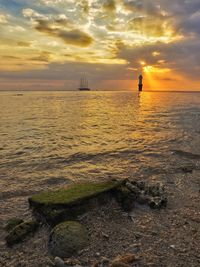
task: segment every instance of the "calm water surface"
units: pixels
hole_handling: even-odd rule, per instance
[[[131,176],[140,177],[147,177],[151,175],[176,171],[182,166],[189,163],[198,167],[200,156],[200,93],[164,93],[146,92],[139,95],[133,92],[22,92],[21,95],[14,92],[0,92],[0,186],[1,190],[0,199],[13,198],[23,195],[28,195],[40,190],[62,185],[71,180],[85,180],[104,179],[109,177],[122,178]]]

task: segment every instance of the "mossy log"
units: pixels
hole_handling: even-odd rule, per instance
[[[48,223],[54,225],[65,220],[75,219],[79,215],[83,214],[92,208],[98,205],[106,204],[107,201],[111,198],[118,187],[126,182],[122,180],[120,181],[112,181],[97,183],[84,183],[74,184],[63,189],[52,191],[43,192],[33,196],[34,197],[29,198],[29,203],[35,214],[40,216],[40,219],[44,220]]]

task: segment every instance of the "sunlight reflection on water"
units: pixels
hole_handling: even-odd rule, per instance
[[[140,94],[132,92],[23,92],[21,96],[11,92],[1,92],[0,96],[0,182],[2,197],[24,194],[65,183],[66,179],[79,180],[92,179],[123,178],[133,174],[138,177],[151,175],[155,172],[166,172],[171,169],[180,167],[180,165],[192,160],[172,153],[174,149],[198,154],[200,146],[199,140],[200,126],[200,93],[162,93],[144,92]]]

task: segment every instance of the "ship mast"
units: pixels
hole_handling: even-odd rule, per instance
[[[89,84],[85,74],[83,74],[83,75],[80,79],[80,86],[79,90],[84,91],[90,91],[90,90],[89,86],[88,88]]]

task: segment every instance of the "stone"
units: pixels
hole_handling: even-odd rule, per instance
[[[93,264],[92,267],[108,267],[110,262],[110,260],[108,258],[104,257],[102,257],[101,260],[98,261]]]
[[[136,186],[129,182],[126,182],[126,187],[135,195],[136,199],[141,193],[140,189]]]
[[[6,225],[5,228],[6,231],[9,232],[18,225],[24,222],[22,221],[24,220],[17,218],[10,218],[12,219],[8,220]]]
[[[122,186],[116,189],[116,198],[118,202],[121,206],[124,211],[128,212],[132,210],[133,209],[136,198],[136,195],[125,186]]]
[[[159,197],[163,195],[164,193],[164,187],[162,185],[158,184],[154,185],[151,185],[146,188],[145,192],[146,194],[151,196],[154,197]]]
[[[45,267],[55,267],[55,265],[53,261],[49,258],[47,258],[46,261],[47,266]]]
[[[65,222],[58,224],[52,231],[50,235],[49,244],[49,250],[52,255],[57,256],[63,258],[71,257],[72,256],[78,254],[79,251],[83,249],[87,246],[89,242],[88,235],[86,228],[81,224],[79,222],[73,221],[65,221]]]
[[[141,191],[145,190],[145,188],[146,186],[144,181],[136,181],[132,183],[137,186]]]
[[[74,184],[62,189],[54,191],[48,191],[37,194],[30,198],[29,197],[29,201],[30,207],[32,207],[35,215],[38,216],[47,222],[47,223],[55,225],[63,221],[68,220],[73,220],[77,218],[77,216],[81,215],[90,210],[98,205],[105,205],[109,199],[109,198],[114,196],[114,191],[126,181],[124,180],[119,181],[110,181],[98,183],[84,183]]]
[[[34,221],[26,221],[28,222],[24,222],[18,225],[10,231],[6,237],[6,241],[8,246],[11,246],[17,243],[21,242],[29,235],[34,233],[37,229],[39,225],[38,222]]]
[[[66,263],[60,258],[58,257],[55,257],[54,261],[54,265],[57,267],[65,267],[68,266],[64,264]]]
[[[121,262],[125,264],[130,264],[138,260],[138,258],[133,254],[129,253],[129,254],[122,255],[115,258],[114,261]]]
[[[74,258],[70,258],[64,261],[65,265],[70,266],[81,265],[81,263],[78,259]]]
[[[153,197],[155,198],[151,198],[149,201],[149,204],[150,208],[155,209],[157,209],[166,208],[167,204],[167,198],[165,197]]]

